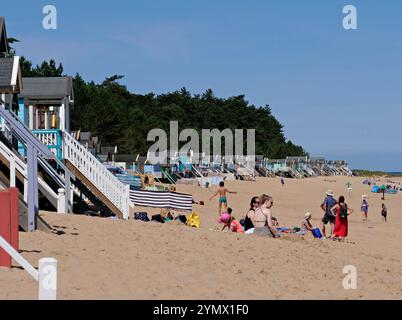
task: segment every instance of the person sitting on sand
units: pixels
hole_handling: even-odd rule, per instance
[[[313,228],[314,229],[310,221],[312,217],[311,213],[307,212],[309,213],[306,213],[302,222],[300,231],[295,234],[300,235],[304,236],[309,232],[313,232]]]
[[[272,221],[272,212],[271,210],[273,206],[273,200],[270,196],[263,194],[260,198],[260,206],[255,212],[253,220],[254,227],[254,234],[261,236],[266,236],[276,238],[276,234],[277,230]]]
[[[272,224],[275,228],[278,228],[280,226],[279,223],[278,219],[275,217],[273,217],[271,218]]]
[[[236,233],[240,233],[244,234],[244,230],[242,226],[239,221],[237,221],[235,217],[232,216],[231,221],[229,226],[229,230],[232,232]]]
[[[222,212],[222,206],[226,207],[225,208],[226,211],[228,207],[227,194],[237,194],[237,192],[233,192],[225,188],[225,184],[222,180],[222,182],[220,182],[220,186],[218,190],[210,199],[210,201],[215,197],[218,195],[220,196],[219,199],[219,216]]]
[[[244,230],[247,231],[254,228],[253,220],[256,209],[259,207],[260,200],[259,197],[253,197],[250,204],[250,208],[244,220]]]
[[[244,230],[242,226],[232,215],[232,209],[230,208],[228,208],[227,213],[223,213],[220,218],[219,222],[224,224],[222,231],[224,231],[227,227],[229,231],[239,233],[244,233]]]
[[[387,222],[387,208],[383,202],[382,206],[381,215],[383,219],[384,222]]]

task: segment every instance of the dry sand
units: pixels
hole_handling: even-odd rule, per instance
[[[310,211],[313,215],[313,224],[319,227],[322,216],[319,206],[327,189],[333,189],[336,195],[347,194],[345,183],[351,179],[353,186],[353,196],[346,201],[357,211],[350,219],[348,243],[340,243],[328,240],[269,239],[213,231],[217,224],[217,200],[207,201],[214,189],[208,190],[193,186],[179,186],[178,191],[192,193],[196,201],[205,201],[206,206],[195,206],[195,210],[200,214],[202,226],[198,230],[174,223],[164,225],[132,221],[118,221],[80,216],[44,214],[45,218],[60,234],[32,233],[21,233],[21,252],[35,267],[41,257],[53,257],[59,260],[59,299],[68,299],[401,299],[402,281],[402,226],[401,195],[386,195],[386,201],[389,211],[389,223],[383,223],[380,214],[380,195],[370,193],[369,187],[363,185],[361,178],[328,177],[299,180],[288,180],[285,188],[281,187],[278,179],[261,178],[256,182],[228,181],[227,186],[240,194],[229,196],[229,203],[238,219],[243,218],[251,197],[264,192],[274,197],[274,214],[283,226],[295,226],[300,224],[305,212]],[[0,299],[37,299],[37,286],[27,273],[16,266],[12,270],[0,269]],[[358,269],[358,290],[344,290],[342,283],[344,276],[342,268],[347,265],[353,265]],[[370,203],[369,222],[363,223],[360,213],[361,194],[368,194]],[[147,209],[150,215],[156,211]],[[324,180],[337,180],[332,183]]]

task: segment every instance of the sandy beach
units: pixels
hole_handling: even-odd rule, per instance
[[[205,206],[194,206],[201,219],[201,229],[193,229],[176,222],[165,224],[147,223],[48,213],[42,213],[45,220],[55,229],[54,233],[20,233],[20,245],[23,256],[36,267],[41,257],[55,257],[59,262],[59,299],[291,299],[402,299],[402,234],[401,195],[385,195],[389,214],[389,223],[383,223],[380,215],[381,195],[370,193],[370,187],[362,184],[363,178],[331,177],[322,177],[299,180],[287,180],[285,188],[281,187],[279,179],[258,178],[257,182],[232,181],[227,183],[227,187],[239,194],[229,196],[229,206],[233,208],[234,216],[240,219],[244,217],[252,196],[266,193],[274,197],[274,213],[282,226],[298,226],[307,210],[313,214],[312,224],[320,228],[323,213],[319,207],[325,196],[325,190],[332,189],[336,196],[345,195],[347,203],[355,210],[349,221],[349,237],[346,244],[329,240],[299,239],[268,239],[251,236],[217,232],[218,200],[207,201],[216,188],[204,189],[194,186],[178,186],[178,191],[193,194],[195,201],[205,201]],[[37,299],[37,285],[24,270],[16,266],[10,270],[0,268],[0,299]],[[344,290],[342,283],[344,278],[343,269],[347,265],[356,266],[358,279],[357,290]],[[363,222],[360,213],[360,201],[363,194],[369,195],[370,210],[368,222]],[[348,197],[345,184],[350,180],[353,184],[352,198]],[[136,207],[136,211],[147,211],[150,216],[159,211]]]

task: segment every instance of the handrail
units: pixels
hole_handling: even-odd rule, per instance
[[[100,161],[71,135],[65,131],[63,131],[63,138],[64,148],[63,157],[78,169],[93,185],[122,212],[124,219],[128,219],[129,215],[129,206],[130,202],[129,193],[129,186],[125,185],[106,168]]]
[[[19,118],[15,113],[8,109],[0,107],[0,117],[4,118],[8,123],[13,124],[11,129],[13,133],[17,138],[17,139],[26,144],[30,144],[35,146],[38,151],[38,156],[44,160],[47,158],[56,161],[57,164],[63,171],[68,172],[71,179],[75,181],[75,177],[55,155],[51,152],[49,148],[42,143]],[[43,169],[47,169],[51,166],[49,165]],[[41,163],[46,162],[45,160]]]
[[[49,148],[42,143],[19,118],[14,112],[8,109],[2,108],[0,106],[0,117],[3,117],[8,123],[13,124],[11,129],[14,135],[22,142],[26,144],[30,144],[35,146],[39,153],[42,158],[47,158],[56,161],[57,165],[61,168],[66,172],[68,172],[68,170],[62,162],[51,152]],[[70,173],[70,175],[73,180],[76,178]]]
[[[39,300],[57,300],[57,260],[50,258],[44,258],[39,260],[39,271],[34,268],[20,253],[16,250],[0,235],[0,247],[13,259],[28,272],[28,273],[39,285]]]
[[[15,165],[15,167],[22,175],[25,179],[28,179],[28,175],[27,164],[16,155],[5,145],[0,141],[0,152],[9,162],[14,161]],[[48,184],[39,176],[38,175],[38,179],[39,185],[55,199],[59,198],[58,197],[58,196]],[[60,185],[60,186],[64,188],[64,185]]]
[[[39,281],[39,276],[38,271],[13,248],[0,234],[0,247],[10,256],[21,266],[33,277],[35,281]]]

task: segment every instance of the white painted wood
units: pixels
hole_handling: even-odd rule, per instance
[[[19,68],[19,64],[20,58],[16,56],[14,57],[13,66],[11,81],[11,85],[14,86],[18,85],[17,84],[18,75],[20,71]]]
[[[16,167],[15,158],[13,157],[11,157],[10,161],[9,159],[10,167],[10,188],[15,188],[16,186]]]
[[[59,113],[60,122],[59,129],[63,131],[66,129],[65,123],[66,125],[66,108],[64,103],[60,106]]]
[[[44,118],[45,126],[45,130],[49,130],[49,117],[48,112],[45,112],[45,120]]]
[[[18,171],[24,178],[24,200],[27,204],[28,198],[28,194],[27,189],[28,191],[27,171],[27,167],[26,163],[17,156],[10,150],[0,141],[0,154],[10,163],[10,173],[14,171],[14,182],[12,181],[13,175],[10,174],[10,187],[15,186],[15,172]],[[40,187],[42,191],[44,190],[46,194],[54,199],[58,199],[58,196],[48,184],[40,177],[38,177],[38,182]],[[13,171],[11,168],[14,167]]]
[[[26,179],[24,179],[24,202],[27,203],[28,201],[28,180]]]
[[[129,196],[129,186],[125,185],[110,172],[102,163],[74,138],[64,130],[63,135],[63,143],[64,147],[63,154],[64,158],[68,160],[83,174],[123,213],[124,219],[129,219],[129,207],[131,203]]]
[[[57,300],[57,287],[58,283],[57,272],[57,267],[58,263],[56,259],[50,258],[44,258],[39,260],[39,300]]]
[[[59,189],[58,190],[58,200],[57,209],[57,213],[61,214],[68,213],[68,208],[66,208],[66,197],[65,190],[61,188]]]
[[[29,105],[28,110],[29,108],[29,128],[30,130],[34,130],[34,107],[33,105]]]
[[[21,266],[36,280],[34,281],[38,281],[39,277],[38,271],[27,261],[7,242],[4,238],[0,236],[0,247],[8,254]]]

